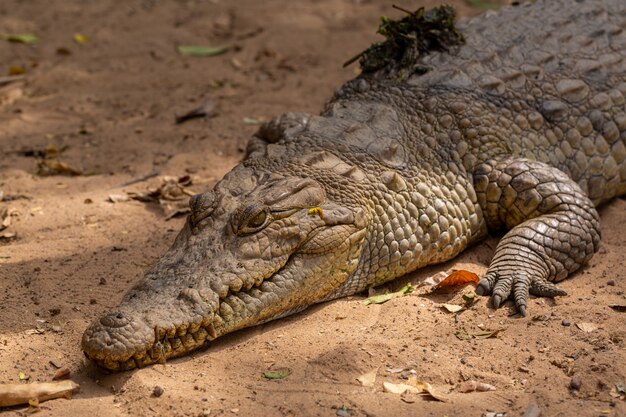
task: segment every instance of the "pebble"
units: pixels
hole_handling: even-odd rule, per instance
[[[608,281],[607,280],[607,285],[611,286],[615,286],[616,285],[616,281],[612,279]]]
[[[343,408],[338,408],[336,411],[336,415],[340,417],[350,417],[351,415],[351,413],[349,409],[342,407]]]
[[[571,321],[567,319],[563,319],[561,323],[563,326],[567,327],[571,326]]]
[[[164,390],[163,388],[159,386],[155,386],[153,389],[152,396],[157,397],[157,398],[161,396],[164,392]]]
[[[523,417],[537,417],[541,416],[541,411],[539,407],[535,404],[530,404],[525,411],[523,415]]]
[[[569,386],[572,390],[576,390],[576,391],[580,390],[582,383],[582,381],[579,375],[575,375],[571,378]]]

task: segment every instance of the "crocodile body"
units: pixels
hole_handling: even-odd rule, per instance
[[[318,302],[352,294],[430,264],[449,260],[493,230],[507,230],[476,292],[491,295],[495,307],[510,296],[522,314],[526,313],[528,294],[553,297],[566,294],[554,284],[583,266],[599,248],[600,230],[596,206],[626,192],[626,4],[621,0],[540,0],[533,4],[507,8],[458,25],[467,42],[446,52],[421,55],[415,65],[429,70],[423,75],[415,74],[399,85],[375,73],[365,74],[341,87],[319,117],[290,112],[264,125],[250,143],[247,158],[220,181],[211,192],[193,197],[188,221],[171,248],[128,293],[117,308],[93,322],[83,336],[83,350],[100,366],[114,370],[130,369],[183,355],[226,333],[290,314]]]

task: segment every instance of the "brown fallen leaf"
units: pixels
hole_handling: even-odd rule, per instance
[[[500,328],[502,329],[498,329],[491,331],[486,331],[470,333],[462,331],[455,332],[455,335],[458,339],[463,340],[482,339],[486,339],[496,337],[501,332],[505,330],[505,328]]]
[[[396,384],[385,381],[383,384],[383,391],[387,393],[397,394],[400,395],[405,393],[405,392],[417,394],[421,393],[422,391],[415,387],[404,383]]]
[[[69,399],[74,391],[75,392],[79,389],[79,385],[69,379],[64,381],[44,383],[18,384],[0,384],[0,407],[10,406],[28,403],[29,400],[36,399],[41,402],[51,399],[64,397]]]
[[[63,368],[57,370],[52,378],[54,381],[64,379],[68,379],[70,375],[70,369],[67,367],[61,367]]]
[[[590,333],[598,329],[598,327],[596,324],[587,322],[578,322],[580,323],[576,323],[576,327],[577,327],[582,331],[588,333]]]
[[[371,371],[360,376],[356,378],[362,386],[366,387],[370,387],[373,386],[376,379],[377,371],[378,371],[378,367]]]
[[[472,380],[464,381],[457,387],[458,392],[465,393],[477,391],[479,392],[492,391],[496,390],[496,388],[489,384]]]
[[[0,207],[0,230],[3,230],[10,226],[11,222],[11,216],[8,207]]]
[[[55,160],[51,160],[45,159],[38,162],[38,170],[37,175],[42,176],[62,175],[73,176],[82,175],[81,171],[72,167],[66,163]]]
[[[1,234],[0,235],[0,240],[9,240],[13,239],[17,237],[17,234],[12,232],[5,232]]]
[[[432,387],[430,383],[425,382],[418,379],[416,375],[411,375],[408,379],[407,383],[412,386],[418,389],[423,393],[427,394],[434,399],[442,402],[446,402],[449,400],[447,396],[438,392]]]
[[[463,306],[452,304],[444,303],[439,306],[451,313],[456,313],[461,311],[465,309],[465,307]]]
[[[411,394],[426,394],[438,401],[447,402],[448,398],[444,395],[438,392],[428,383],[418,380],[416,375],[411,375],[407,381],[407,383],[402,383],[396,384],[385,381],[383,384],[383,391],[389,393],[401,395],[406,393]]]
[[[38,399],[37,398],[33,398],[28,400],[28,402],[29,406],[25,413],[32,414],[36,413],[42,410],[40,408],[40,403]]]
[[[130,200],[130,198],[128,195],[120,194],[109,194],[108,199],[109,202],[115,203],[126,202]]]
[[[464,270],[454,270],[442,281],[436,287],[444,289],[465,285],[471,283],[475,285],[479,284],[479,279],[478,275],[472,272]]]
[[[183,215],[190,212],[189,201],[189,197],[195,195],[195,192],[186,188],[188,186],[192,184],[190,176],[174,177],[166,176],[161,178],[161,184],[158,188],[150,189],[146,192],[131,192],[127,193],[129,198],[143,202],[158,202],[162,209],[165,215],[167,220],[179,215]]]

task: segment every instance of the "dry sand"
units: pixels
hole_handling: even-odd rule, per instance
[[[380,14],[400,15],[389,2],[334,0],[205,1],[107,0],[98,1],[2,0],[0,4],[0,33],[35,32],[41,40],[34,46],[0,42],[0,76],[16,65],[26,68],[26,80],[0,88],[0,187],[5,199],[0,205],[16,211],[10,226],[0,233],[17,233],[17,238],[0,243],[0,383],[18,383],[22,371],[33,381],[49,381],[56,371],[51,362],[67,367],[82,390],[72,399],[43,402],[44,415],[73,416],[169,415],[286,416],[480,416],[486,411],[507,411],[509,416],[521,416],[530,404],[536,404],[545,416],[626,416],[626,404],[611,395],[617,385],[626,383],[625,315],[609,308],[609,304],[625,304],[626,200],[617,200],[601,209],[603,244],[589,266],[561,285],[570,295],[557,300],[531,299],[528,318],[510,317],[510,306],[493,312],[482,297],[474,307],[456,317],[437,306],[443,302],[460,302],[462,292],[432,295],[425,288],[382,305],[364,305],[360,296],[322,304],[295,316],[239,332],[218,340],[205,351],[138,371],[106,375],[86,361],[80,349],[81,334],[91,320],[115,305],[147,266],[168,248],[184,219],[166,220],[159,206],[135,201],[110,203],[107,196],[158,186],[159,176],[121,189],[116,186],[156,170],[162,175],[192,175],[194,192],[205,191],[242,158],[246,141],[258,127],[249,123],[290,111],[318,112],[333,90],[355,75],[354,68],[342,69],[341,64],[378,38],[375,31]],[[388,286],[392,290],[452,267],[484,272],[498,240],[492,237],[451,262],[412,274]],[[382,382],[403,383],[411,370],[450,399],[444,403],[413,395],[404,397],[383,392]],[[38,177],[37,155],[50,146],[61,152],[60,160],[88,175]],[[175,49],[180,44],[230,45],[231,51],[217,57],[181,57]],[[215,102],[219,115],[175,125],[174,117],[208,101]],[[461,341],[455,332],[505,328],[495,339]],[[467,379],[492,384],[497,391],[460,393],[457,386]],[[292,374],[281,380],[266,380],[262,374],[276,368],[291,368]],[[363,388],[355,378],[377,368],[375,386]],[[455,0],[464,16],[481,12]],[[575,374],[583,385],[573,394],[568,385]],[[81,45],[72,40],[75,33],[87,34],[89,41]],[[593,323],[598,329],[585,333],[577,323]],[[155,385],[164,389],[160,398],[152,395]],[[23,408],[8,409],[8,415],[25,413]]]

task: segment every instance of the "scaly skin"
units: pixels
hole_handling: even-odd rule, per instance
[[[290,314],[318,302],[355,293],[393,279],[420,267],[450,259],[492,230],[508,229],[477,292],[491,294],[494,307],[511,296],[522,315],[526,312],[528,294],[551,297],[566,294],[554,285],[585,264],[599,247],[600,235],[596,205],[626,193],[626,8],[623,0],[587,1],[544,0],[530,6],[513,7],[459,25],[468,43],[448,52],[423,55],[416,64],[432,69],[424,75],[415,75],[400,86],[377,74],[365,74],[341,88],[320,116],[289,113],[265,125],[251,141],[247,158],[216,185],[215,190],[192,198],[192,213],[170,250],[146,274],[115,309],[92,323],[83,336],[83,349],[98,365],[113,370],[130,369],[183,355],[228,332]]]

